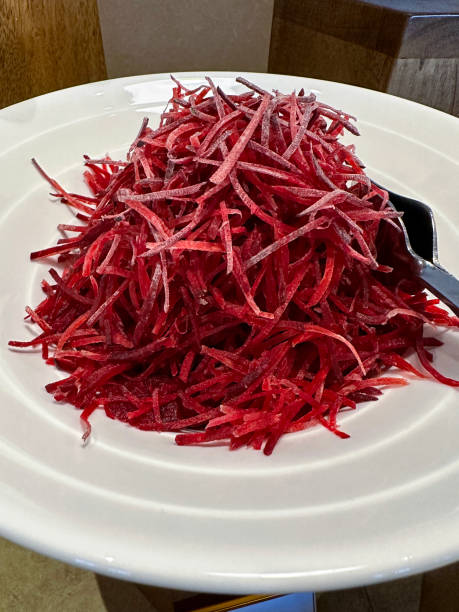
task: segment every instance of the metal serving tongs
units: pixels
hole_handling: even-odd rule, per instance
[[[389,203],[393,209],[403,213],[403,217],[398,219],[403,232],[404,240],[396,240],[392,245],[392,249],[406,248],[406,254],[400,253],[405,262],[409,261],[411,269],[422,281],[429,290],[443,301],[453,311],[455,315],[459,316],[459,280],[444,269],[438,262],[437,237],[434,215],[430,207],[424,203],[398,194],[379,186],[387,191],[389,196]]]

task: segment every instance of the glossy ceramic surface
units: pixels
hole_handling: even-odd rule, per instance
[[[29,163],[33,155],[47,171],[74,192],[83,189],[81,155],[124,155],[145,114],[154,125],[172,92],[168,75],[152,75],[96,83],[49,94],[0,111],[0,156],[2,205],[0,219],[1,332],[0,531],[6,537],[41,552],[92,570],[135,581],[192,590],[246,593],[324,590],[387,580],[459,559],[459,392],[429,381],[413,380],[409,387],[387,391],[381,400],[342,416],[340,422],[351,438],[343,441],[322,428],[284,437],[271,458],[247,449],[231,453],[224,448],[181,448],[174,445],[172,435],[141,432],[95,413],[91,442],[82,448],[78,410],[54,403],[42,387],[59,376],[34,353],[8,350],[7,341],[31,335],[22,319],[24,304],[36,304],[40,298],[39,283],[50,264],[29,263],[28,252],[54,244],[57,224],[68,220],[72,213],[48,196],[48,188]],[[266,88],[314,90],[322,100],[358,116],[361,134],[356,149],[372,177],[395,190],[428,202],[436,213],[441,262],[458,276],[459,178],[459,120],[405,100],[341,84],[285,76],[249,74],[245,76]],[[446,373],[458,376],[459,337],[441,332],[446,345],[436,352],[436,364]],[[230,73],[213,73],[215,80],[228,92],[241,90]],[[186,73],[178,76],[188,87],[202,82],[204,74]]]

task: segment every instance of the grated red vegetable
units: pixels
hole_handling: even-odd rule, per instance
[[[98,409],[141,430],[176,431],[179,446],[222,441],[232,449],[248,446],[271,454],[282,435],[320,424],[343,439],[337,421],[340,410],[378,399],[381,387],[407,384],[405,378],[384,375],[390,367],[457,387],[459,382],[438,373],[426,348],[441,342],[422,336],[426,322],[440,327],[457,327],[459,323],[426,294],[415,279],[397,276],[388,265],[380,263],[376,240],[381,228],[398,216],[387,204],[387,194],[368,179],[351,147],[339,141],[344,130],[358,135],[351,116],[318,101],[314,95],[269,93],[240,78],[250,91],[229,96],[209,82],[191,91],[175,80],[171,101],[157,129],[150,129],[146,118],[124,161],[85,158],[85,178],[93,196],[70,194],[33,162],[63,203],[74,209],[81,224],[58,226],[65,236],[56,246],[31,253],[32,260],[56,255],[64,271],[50,270],[51,282],[43,281],[44,300],[34,309],[26,307],[27,316],[42,332],[29,342],[10,341],[13,347],[41,346],[45,361],[68,373],[67,377],[46,387],[56,400],[80,408],[85,440],[90,434],[89,416]],[[417,368],[404,359],[411,349],[417,352],[421,365]]]

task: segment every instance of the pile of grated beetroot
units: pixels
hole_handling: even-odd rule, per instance
[[[177,431],[176,443],[186,445],[220,441],[233,450],[246,445],[270,454],[282,435],[320,424],[341,437],[348,437],[337,426],[337,414],[363,401],[376,400],[382,387],[408,384],[404,378],[384,375],[391,366],[422,377],[429,375],[456,387],[459,383],[440,374],[431,364],[432,356],[425,348],[442,344],[436,338],[423,336],[424,323],[457,327],[459,323],[424,292],[416,279],[393,274],[390,266],[379,263],[376,242],[381,225],[393,224],[398,214],[387,205],[388,195],[366,176],[353,148],[338,141],[344,130],[358,134],[350,116],[317,100],[314,94],[267,92],[239,77],[248,92],[229,96],[211,81],[191,91],[174,79],[173,96],[155,131],[144,122],[124,161],[85,159],[85,178],[93,196],[70,194],[33,162],[61,201],[74,209],[82,224],[58,226],[65,236],[55,246],[31,254],[31,260],[57,255],[63,271],[49,270],[51,281],[41,282],[45,298],[35,309],[26,307],[27,317],[42,330],[31,342],[10,341],[11,347],[41,346],[43,359],[68,373],[68,377],[45,386],[57,401],[70,403],[81,410],[85,440],[91,431],[88,419],[93,411],[101,407],[108,416],[144,430]],[[426,373],[414,368],[403,356],[414,348]]]

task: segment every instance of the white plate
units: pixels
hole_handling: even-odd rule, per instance
[[[124,154],[145,114],[155,123],[172,90],[167,74],[119,79],[60,91],[0,111],[0,155],[2,206],[0,220],[1,328],[0,513],[1,534],[26,546],[76,565],[129,580],[193,590],[232,592],[283,592],[331,589],[391,579],[459,559],[459,396],[456,390],[428,381],[414,381],[407,387],[386,392],[380,401],[361,406],[354,414],[341,417],[342,426],[353,437],[343,441],[321,428],[285,437],[270,458],[246,449],[231,453],[224,448],[181,448],[174,445],[172,435],[141,432],[98,414],[93,417],[94,435],[88,447],[82,448],[78,411],[69,406],[55,404],[42,387],[58,375],[35,354],[7,350],[7,340],[29,335],[21,318],[25,303],[35,304],[40,296],[39,283],[48,266],[29,262],[28,252],[54,243],[56,225],[70,216],[66,209],[46,196],[49,189],[28,161],[34,155],[49,173],[74,190],[82,188],[80,155]],[[370,174],[388,186],[429,201],[437,213],[441,261],[459,275],[457,254],[459,217],[459,121],[451,116],[390,96],[340,84],[283,76],[251,74],[245,76],[264,87],[289,91],[303,87],[317,91],[321,99],[357,115],[362,136],[358,141],[358,154],[367,163]],[[458,338],[446,334],[447,345],[435,353],[437,362],[444,371],[457,374]],[[216,73],[211,76],[227,91],[240,91],[231,73]],[[186,73],[178,76],[188,87],[202,81],[204,74]]]

